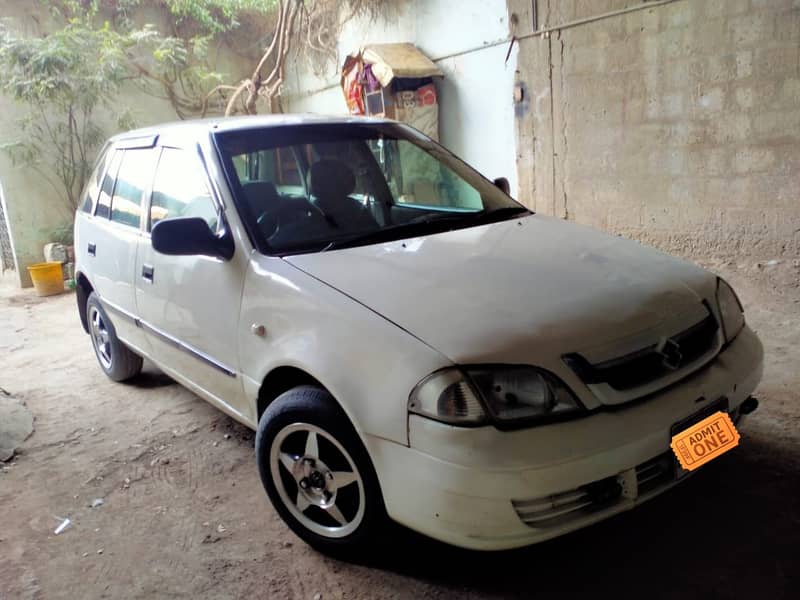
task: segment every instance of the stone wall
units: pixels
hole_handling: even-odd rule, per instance
[[[603,0],[537,0],[538,29],[555,28],[550,34],[521,38],[517,76],[522,98],[516,108],[519,198],[538,210],[629,236],[684,254],[706,256],[730,256],[743,253],[757,257],[800,256],[800,0],[682,0],[650,3],[646,8],[603,18],[604,13],[643,6],[641,1]],[[531,1],[508,1],[517,36],[525,36],[534,26]]]

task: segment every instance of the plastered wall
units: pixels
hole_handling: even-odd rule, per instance
[[[72,223],[74,215],[52,186],[29,165],[14,165],[6,153],[0,152],[0,183],[3,187],[7,212],[6,217],[11,229],[17,262],[15,275],[20,286],[29,287],[31,283],[26,267],[30,264],[43,261],[43,246],[52,240],[51,234],[55,229]],[[138,127],[176,120],[176,113],[168,101],[143,92],[140,87],[132,84],[124,89],[116,101],[130,110]],[[15,0],[0,0],[0,16],[15,30],[28,35],[40,35],[55,26],[44,5],[37,2],[22,2]],[[24,114],[25,109],[8,97],[0,94],[0,143],[13,141],[20,135],[15,122]],[[232,74],[233,83],[254,64],[258,57],[245,57],[235,54],[226,46],[219,50],[220,69]],[[95,114],[109,135],[116,133],[115,107],[113,101],[111,106],[99,109]],[[151,23],[157,14],[136,14],[137,20]]]

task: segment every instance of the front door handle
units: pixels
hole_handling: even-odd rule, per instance
[[[154,275],[154,266],[145,264],[142,267],[142,278],[151,283],[153,283]]]
[[[90,256],[96,256],[96,244],[92,243],[88,243],[87,251]]]

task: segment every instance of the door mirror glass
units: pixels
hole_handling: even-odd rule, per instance
[[[220,236],[210,230],[205,219],[198,217],[184,217],[161,220],[152,227],[151,236],[153,249],[160,253],[168,255],[203,255],[228,260],[234,255],[234,244],[230,233],[226,231]]]

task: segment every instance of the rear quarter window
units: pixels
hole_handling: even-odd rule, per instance
[[[95,212],[95,217],[110,218],[111,197],[113,193],[116,176],[121,161],[122,151],[115,151],[109,162],[109,166],[102,177],[102,182],[100,185]]]
[[[87,183],[80,208],[81,213],[82,212],[91,214],[93,210],[102,181],[104,175],[110,159],[114,152],[109,150],[109,146],[107,145],[101,150],[92,173]]]

